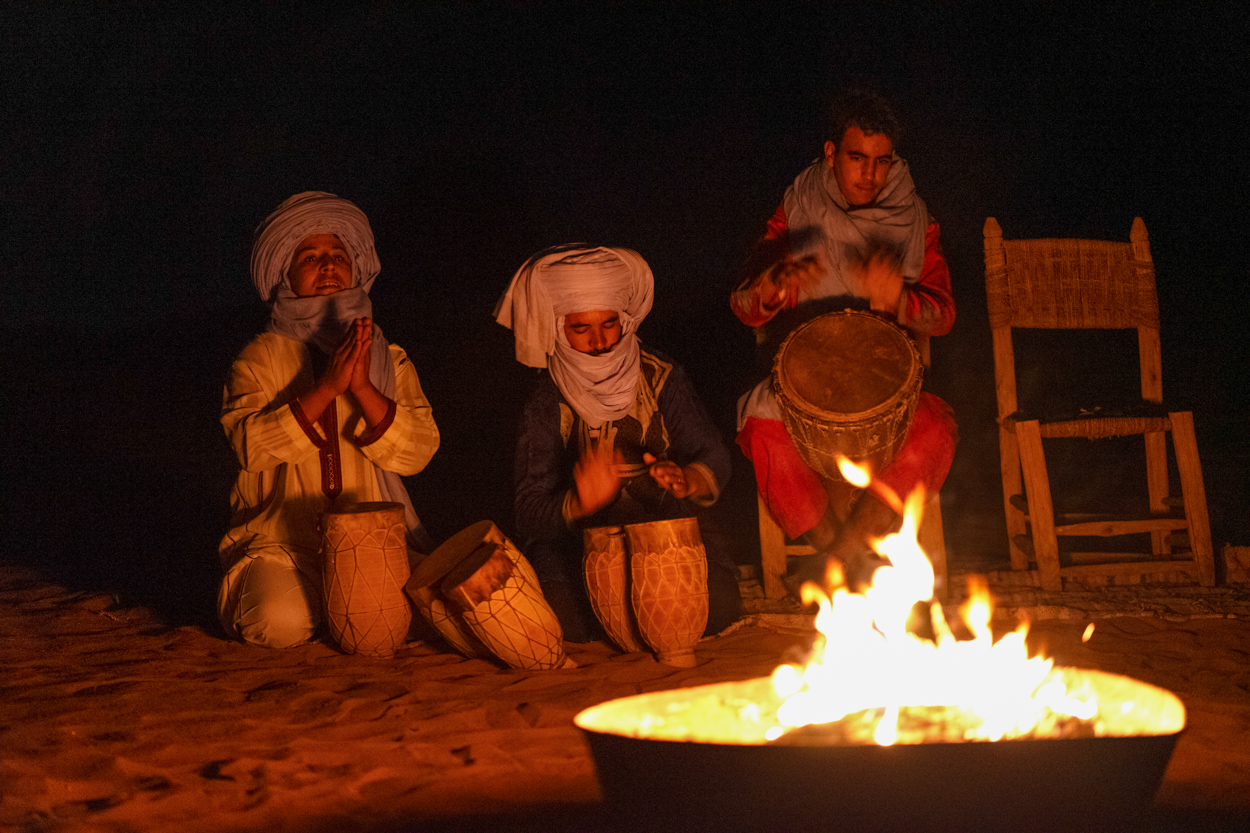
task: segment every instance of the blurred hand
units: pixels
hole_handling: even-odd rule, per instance
[[[766,311],[774,311],[784,306],[789,306],[794,304],[801,290],[812,287],[819,282],[822,270],[820,261],[814,254],[797,259],[787,258],[770,267],[764,274],[759,286],[761,307]]]
[[[861,265],[850,270],[860,283],[860,295],[868,299],[872,310],[897,317],[903,288],[901,264],[896,257],[884,252],[876,252]]]
[[[624,458],[620,451],[600,443],[594,443],[583,455],[574,468],[574,479],[577,503],[574,514],[580,517],[591,515],[613,502],[621,489],[621,480],[617,467],[624,464]]]

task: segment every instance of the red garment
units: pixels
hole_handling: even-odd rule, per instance
[[[789,538],[796,538],[816,526],[828,507],[828,496],[818,475],[801,458],[781,420],[748,416],[736,440],[753,464],[760,493],[773,516]],[[916,412],[904,443],[892,461],[874,476],[904,499],[917,484],[923,484],[929,495],[939,491],[950,469],[957,440],[957,428],[950,405],[928,392],[920,393]],[[920,335],[945,335],[953,325],[955,314],[949,270],[941,250],[938,223],[930,221],[926,230],[926,245],[921,275],[915,283],[904,284],[903,318],[899,323]],[[794,306],[798,300],[794,295],[778,308],[765,308],[761,301],[762,274],[748,279],[733,293],[730,301],[736,315],[749,326],[760,327],[768,323],[781,308]],[[789,227],[783,205],[768,222],[764,241],[782,241]]]
[[[759,490],[770,512],[789,538],[795,539],[815,526],[827,510],[828,496],[817,474],[803,462],[782,421],[750,417],[738,435],[737,441],[744,454],[753,462]],[[928,495],[939,491],[952,464],[957,438],[957,429],[951,408],[937,396],[921,391],[914,417],[902,446],[890,463],[874,475],[876,480],[888,486],[901,498],[905,498],[917,484],[923,484]]]

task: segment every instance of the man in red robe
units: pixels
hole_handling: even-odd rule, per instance
[[[757,340],[770,356],[795,325],[826,312],[846,308],[869,309],[898,323],[916,336],[944,335],[951,329],[955,315],[948,268],[939,243],[939,227],[916,192],[907,163],[894,152],[900,125],[889,103],[873,91],[853,90],[842,95],[833,107],[831,129],[821,155],[802,171],[787,190],[752,257],[745,279],[732,294],[731,305],[739,319],[757,330]],[[737,442],[753,464],[759,489],[770,512],[788,537],[814,545],[819,557],[796,573],[801,578],[817,578],[829,557],[852,568],[868,550],[867,541],[895,529],[900,520],[894,510],[868,492],[854,493],[846,483],[830,483],[804,463],[787,432],[767,377],[739,401]],[[897,454],[874,478],[904,497],[919,483],[932,495],[941,487],[952,462],[958,432],[950,407],[938,397],[922,390],[906,439]]]

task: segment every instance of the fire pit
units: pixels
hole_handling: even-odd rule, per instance
[[[899,743],[884,747],[871,742],[830,742],[811,726],[768,742],[780,702],[769,677],[647,694],[609,701],[581,712],[574,720],[587,736],[605,798],[620,814],[633,816],[650,828],[728,830],[1091,830],[1132,829],[1153,798],[1185,720],[1184,706],[1172,693],[1125,677],[1069,668],[1055,668],[1070,690],[1089,690],[1100,702],[1099,718],[1092,724],[1093,737],[988,741]]]
[[[586,734],[605,797],[631,829],[786,830],[1133,830],[1153,797],[1186,719],[1184,705],[1172,693],[1119,675],[1055,666],[1051,660],[1028,655],[1026,623],[995,641],[990,626],[990,603],[984,586],[975,589],[953,626],[933,596],[933,569],[914,539],[925,497],[918,491],[903,502],[859,471],[846,470],[847,479],[883,493],[903,514],[902,530],[872,543],[888,565],[877,570],[868,587],[851,591],[834,568],[825,588],[804,585],[804,602],[818,605],[815,642],[804,662],[780,665],[771,677],[640,695],[607,702],[581,712],[574,721]],[[927,610],[929,627],[915,628],[917,610]]]

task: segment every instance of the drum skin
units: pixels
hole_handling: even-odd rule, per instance
[[[923,376],[923,365],[916,345],[901,327],[870,312],[848,310],[828,313],[801,324],[783,342],[774,361],[772,385],[786,428],[802,458],[818,473],[833,480],[842,479],[835,459],[840,454],[877,472],[889,462],[901,446],[914,415]]]

